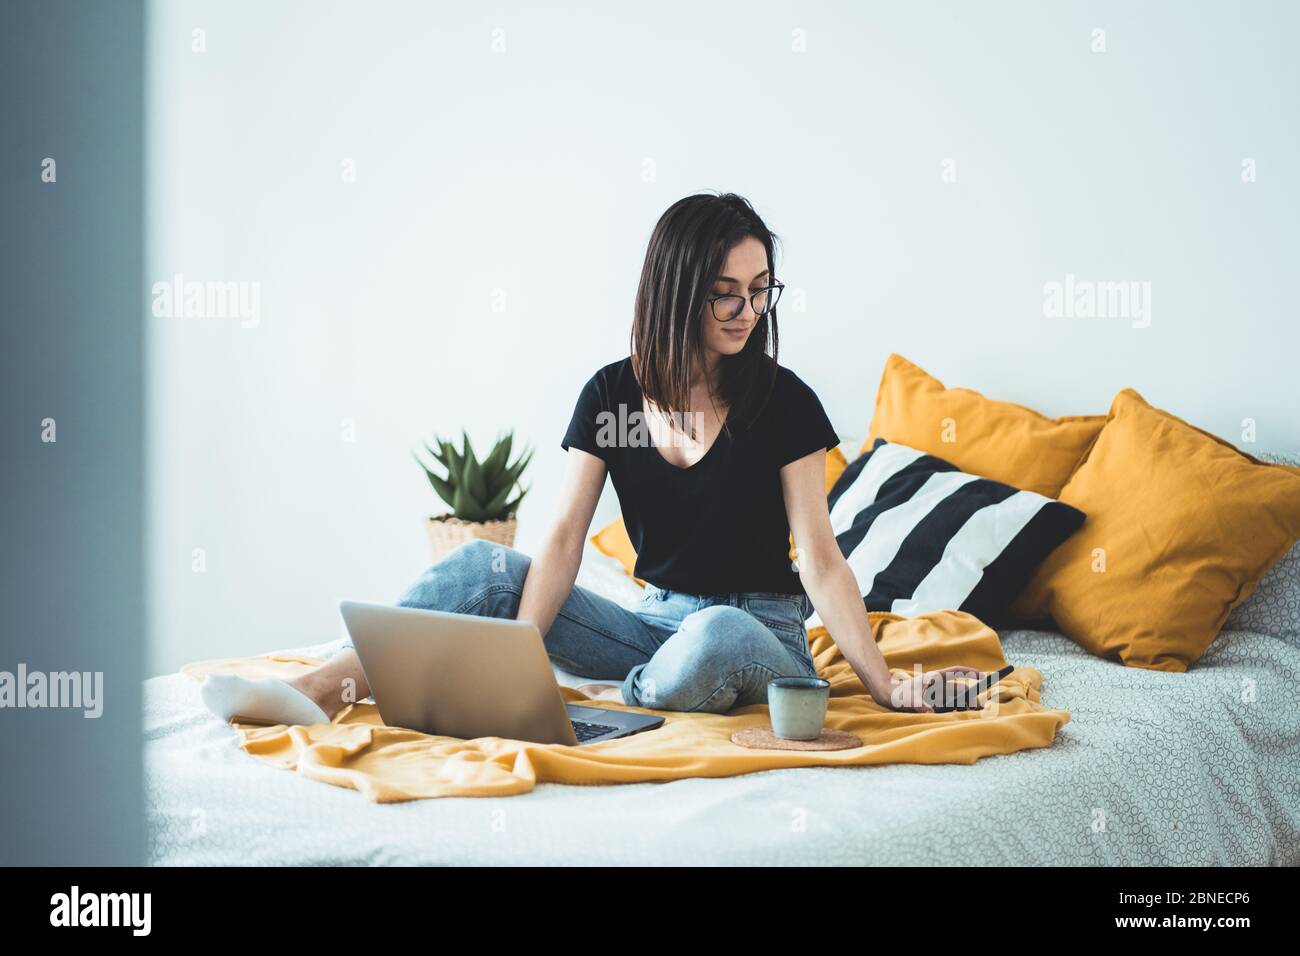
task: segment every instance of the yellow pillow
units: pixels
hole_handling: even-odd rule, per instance
[[[838,479],[848,466],[848,461],[839,447],[828,450],[825,465],[825,489],[828,494]]]
[[[1300,469],[1263,463],[1170,414],[1147,404],[1137,392],[1129,388],[1116,395],[1105,425],[1087,457],[1061,491],[1059,498],[1088,515],[1081,529],[1047,557],[1030,580],[1021,602],[1047,611],[1061,631],[1090,652],[1136,667],[1181,672],[1200,658],[1217,635],[1230,611],[1250,595],[1261,577],[1300,539]]]
[[[869,449],[877,437],[902,444],[948,461],[961,470],[1055,499],[1099,433],[1106,419],[1101,415],[1048,418],[1029,408],[984,397],[979,393],[965,388],[946,388],[944,384],[898,354],[891,354],[887,360],[878,391],[870,432],[861,451]]]
[[[635,580],[638,585],[644,586],[646,582],[634,576],[636,553],[628,534],[623,520],[621,516],[590,537],[590,541],[604,554],[617,560],[621,563],[625,572]]]
[[[618,519],[591,536],[590,541],[603,553],[619,561],[628,575],[632,577],[639,585],[644,586],[645,582],[634,576],[636,554],[621,515]],[[827,494],[848,465],[847,459],[838,447],[828,451],[825,466],[825,487]],[[793,539],[789,556],[793,559]]]

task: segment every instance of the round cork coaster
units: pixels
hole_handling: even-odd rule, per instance
[[[843,731],[825,728],[817,738],[810,740],[791,740],[778,737],[769,725],[746,728],[736,731],[731,736],[731,741],[740,746],[753,749],[768,749],[798,751],[830,751],[848,749],[862,746],[862,741],[854,734]]]

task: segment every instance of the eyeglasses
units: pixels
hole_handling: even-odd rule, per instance
[[[734,294],[712,296],[707,300],[710,304],[713,316],[718,322],[729,322],[738,317],[744,309],[745,297]],[[769,285],[752,293],[749,298],[756,316],[763,317],[775,307],[784,287],[784,283],[774,282]]]

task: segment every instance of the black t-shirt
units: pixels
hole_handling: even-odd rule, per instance
[[[635,576],[662,588],[700,595],[760,591],[801,595],[805,592],[789,557],[789,530],[779,473],[780,467],[820,449],[834,449],[840,441],[814,391],[791,371],[778,364],[774,387],[765,405],[748,424],[730,421],[731,437],[723,430],[698,462],[685,470],[669,463],[649,441],[641,390],[628,357],[600,368],[583,387],[561,447],[582,449],[605,461],[621,505],[624,522],[637,555]]]

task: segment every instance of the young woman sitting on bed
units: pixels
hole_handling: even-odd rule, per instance
[[[767,700],[767,682],[780,675],[816,676],[803,622],[814,606],[840,650],[877,704],[897,710],[931,711],[922,693],[937,671],[895,681],[875,642],[856,579],[837,546],[829,519],[824,479],[825,453],[840,442],[813,389],[777,361],[776,305],[783,287],[774,274],[774,237],[745,198],[701,193],[680,200],[662,215],[651,238],[636,298],[629,357],[600,368],[583,386],[561,446],[569,451],[567,476],[554,524],[535,557],[484,540],[465,544],[431,567],[398,601],[404,606],[528,620],[537,625],[551,659],[570,672],[621,682],[582,685],[589,697],[617,697],[628,705],[664,710],[721,712]],[[328,721],[347,703],[370,695],[355,651],[346,646],[326,663],[290,682],[210,675],[202,696],[215,713],[302,724]],[[613,481],[629,536],[637,547],[636,576],[649,583],[636,611],[575,585],[587,531],[608,473]],[[788,557],[791,529],[799,560]]]

